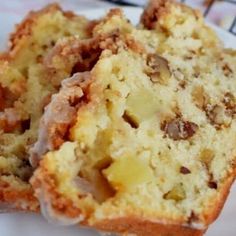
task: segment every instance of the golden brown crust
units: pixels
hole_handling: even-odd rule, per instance
[[[46,161],[42,160],[40,163],[40,168],[37,169],[34,174],[30,181],[35,191],[35,194],[39,200],[42,196],[44,199],[49,199],[50,203],[52,204],[51,206],[56,213],[70,218],[74,218],[81,214],[81,211],[79,207],[75,206],[71,200],[63,196],[57,191],[57,187],[55,178],[54,177],[50,172],[44,162]],[[42,188],[44,191],[44,193],[41,192]]]
[[[26,86],[24,86],[23,79],[19,79],[15,81],[10,78],[12,72],[12,77],[20,75],[21,76],[22,63],[24,63],[25,69],[28,70],[31,65],[37,62],[43,58],[42,53],[46,53],[49,48],[53,47],[54,42],[50,42],[49,47],[44,45],[47,40],[54,37],[55,35],[47,31],[47,24],[50,26],[52,22],[48,22],[52,15],[52,21],[55,26],[54,16],[57,17],[66,23],[72,23],[72,31],[80,35],[80,32],[82,32],[83,37],[87,37],[86,33],[88,33],[86,28],[88,22],[84,17],[78,16],[72,12],[68,11],[64,12],[58,4],[50,4],[42,9],[42,10],[30,12],[20,24],[16,28],[14,32],[10,35],[8,51],[0,54],[0,62],[4,66],[0,68],[0,72],[2,81],[9,78],[9,82],[6,81],[12,91],[9,91],[14,95],[10,96],[0,85],[0,108],[1,112],[0,123],[0,129],[5,132],[10,133],[16,132],[22,128],[24,129],[24,123],[28,127],[30,121],[27,112],[24,113],[25,97],[23,90],[27,90]],[[0,184],[0,201],[2,202],[12,204],[13,207],[25,210],[35,210],[38,206],[38,202],[34,196],[32,188],[28,185],[27,190],[20,190],[12,185],[7,186],[7,183],[4,182]],[[41,40],[37,41],[37,35],[35,35],[35,28],[37,32],[40,36],[41,30],[45,37]],[[29,54],[30,48],[32,46],[39,46],[42,51],[36,50]],[[30,137],[22,146],[30,145],[35,139]],[[59,23],[60,29],[58,29],[56,25],[57,30],[64,32],[64,25]],[[24,97],[23,102],[17,102],[20,96]],[[11,177],[15,177],[14,173],[6,173]],[[25,149],[23,154],[25,159],[27,157]],[[27,185],[27,181],[24,178],[23,185]],[[8,77],[8,70],[5,70],[5,65],[10,72]],[[5,153],[1,152],[1,155],[5,157]],[[43,28],[37,27],[43,24]],[[74,25],[78,25],[79,26],[74,29]],[[2,147],[7,144],[1,143]],[[80,19],[82,28],[80,30]],[[12,116],[7,116],[6,112]],[[7,107],[7,111],[3,110]],[[15,103],[18,108],[15,108]],[[14,117],[13,122],[12,121],[12,117]],[[43,107],[44,100],[42,104]]]
[[[162,223],[145,220],[132,216],[126,216],[128,217],[113,219],[109,220],[109,219],[98,222],[93,226],[99,230],[113,232],[117,232],[126,234],[127,233],[133,233],[139,236],[144,236],[148,235],[157,236],[166,236],[171,234],[169,233],[174,233],[175,236],[200,236],[204,234],[207,229],[198,229],[185,226],[168,224],[162,224]],[[206,209],[206,211],[204,215],[206,224],[208,225],[215,221],[218,217],[225,203],[230,192],[230,187],[234,182],[236,175],[236,169],[235,167],[233,172],[227,177],[225,182],[219,194],[220,198],[214,202],[214,206],[210,209]]]
[[[72,73],[77,72],[89,71],[94,64],[97,60],[102,50],[99,47],[99,39],[90,39],[80,40],[75,37],[69,39],[64,42],[59,42],[47,56],[44,61],[44,66],[47,73],[47,79],[50,83],[56,87],[61,84],[61,80],[68,76]],[[55,58],[61,63],[54,64]],[[65,71],[69,73],[65,76]]]
[[[87,33],[89,38],[92,37],[93,31],[96,26],[100,23],[100,20],[91,20],[88,24],[85,30]]]
[[[177,2],[174,1],[176,0],[150,0],[150,1],[146,8],[145,8],[140,20],[144,27],[148,29],[152,29],[156,28],[157,23],[167,16],[171,13],[171,9],[174,5],[174,7],[180,6],[183,11],[189,12],[196,17],[197,20],[200,16],[201,15],[198,10],[193,9],[181,3]]]
[[[122,17],[122,13],[123,14],[121,9],[119,8],[113,8],[115,9],[111,9],[108,13],[106,17],[108,19],[114,17],[112,16],[117,16]]]
[[[2,63],[3,61],[7,61],[11,58],[10,57],[8,52],[4,52],[0,54],[0,63]]]
[[[33,195],[33,190],[29,185],[25,188],[20,189],[8,182],[1,178],[5,176],[1,175],[0,180],[0,212],[16,211],[20,210],[29,211],[39,211],[39,206],[38,201]],[[0,106],[1,112],[0,125],[0,129],[9,132],[18,125],[20,121],[13,120],[15,121],[9,123],[6,116],[3,115],[8,112],[13,112],[12,114],[17,112],[15,108],[10,108],[13,104],[16,98],[20,96],[25,88],[24,84],[20,83],[24,81],[16,81],[15,84],[11,83],[11,88],[3,88],[0,84]],[[7,64],[10,59],[8,52],[4,52],[6,53],[0,55],[0,62],[7,65]],[[2,66],[0,70],[4,71],[6,67]]]
[[[172,0],[151,0],[148,5],[145,9],[141,17],[141,22],[147,29],[151,29],[155,28],[155,25],[158,20],[165,15],[169,13],[170,9],[170,4],[174,3],[173,2]]]
[[[211,208],[211,209],[207,208],[204,214],[203,212],[203,217],[205,218],[205,222],[208,224],[210,224],[216,220],[220,214],[223,208],[228,196],[230,192],[230,189],[235,179],[236,168],[234,168],[234,172],[229,175],[226,179],[224,184],[223,185],[219,194],[220,197],[212,204],[214,204]]]
[[[207,229],[198,229],[185,226],[155,222],[146,220],[132,216],[128,216],[120,218],[113,219],[109,219],[97,222],[91,226],[96,228],[97,230],[120,233],[124,234],[129,233],[133,233],[139,236],[144,236],[148,235],[159,236],[169,235],[169,234],[174,232],[176,236],[202,236]],[[78,216],[78,214],[81,214],[81,210],[75,207],[71,201],[63,196],[58,192],[57,192],[54,178],[49,172],[45,166],[42,161],[39,169],[36,171],[35,176],[31,182],[35,190],[36,189],[45,189],[49,193],[51,201],[53,204],[53,209],[57,212],[71,218]],[[236,177],[232,175],[226,182],[224,187],[221,192],[221,197],[218,202],[217,207],[215,207],[209,215],[209,210],[206,214],[207,222],[209,224],[217,218],[221,211],[223,207],[229,193],[230,187]],[[82,224],[86,226],[89,224],[85,220]]]
[[[82,73],[77,73],[72,77],[63,81],[62,86],[59,92],[53,96],[51,102],[47,107],[41,119],[39,128],[38,139],[30,151],[30,161],[33,166],[37,166],[39,161],[45,153],[51,150],[57,150],[65,141],[67,137],[67,133],[70,128],[74,123],[76,119],[76,113],[79,107],[87,100],[87,96],[86,92],[92,80],[92,78],[89,72]]]
[[[30,35],[31,35],[32,29],[34,27],[32,27],[35,21],[40,15],[45,13],[50,12],[57,10],[61,10],[58,4],[51,4],[39,11],[33,11],[29,12],[27,16],[25,18],[20,24],[16,25],[16,30],[10,35],[9,42],[9,49],[11,54],[14,54],[15,51],[20,50],[17,48],[19,48],[17,44],[21,39]]]
[[[55,3],[56,4],[50,4],[39,11],[32,11],[28,13],[28,14],[22,22],[16,26],[16,30],[10,35],[9,42],[9,53],[12,58],[21,48],[21,43],[20,43],[22,39],[27,37],[31,35],[32,34],[33,26],[39,17],[44,14],[48,13],[52,13],[57,11],[61,11],[65,17],[70,18],[72,18],[76,16],[75,14],[70,11],[64,12],[62,10],[59,5]]]
[[[4,204],[5,205],[9,206],[5,209],[8,211],[10,206],[11,210],[17,210],[32,211],[37,212],[39,211],[39,207],[38,200],[34,197],[32,188],[30,188],[22,190],[16,189],[13,187],[9,185],[10,184],[3,180],[0,180],[0,205],[3,205],[3,207],[0,207],[0,212],[5,210]]]
[[[148,220],[144,220],[136,217],[130,216],[125,217],[113,219],[109,219],[101,221],[97,223],[96,223],[95,227],[99,230],[110,232],[116,232],[124,234],[132,233],[138,236],[148,236],[146,235],[155,236],[167,236],[171,235],[180,236],[201,236],[206,231],[199,229],[195,229],[179,225],[173,225],[154,222]]]
[[[72,77],[63,81],[62,87],[60,91],[52,100],[51,104],[47,108],[41,121],[40,131],[46,129],[47,136],[45,137],[39,134],[37,145],[43,148],[50,146],[46,143],[48,142],[53,144],[51,150],[55,150],[60,148],[54,145],[55,140],[62,140],[61,145],[64,141],[65,133],[67,133],[74,118],[73,117],[79,108],[81,108],[86,101],[87,93],[88,88],[93,79],[89,72],[77,73]],[[40,201],[42,208],[46,204],[48,204],[47,209],[52,209],[54,215],[62,215],[63,217],[67,217],[71,219],[82,216],[81,208],[79,205],[75,205],[72,200],[60,193],[58,186],[57,179],[50,169],[50,164],[45,157],[39,162],[44,152],[37,156],[37,151],[42,152],[36,148],[35,157],[30,161],[39,164],[39,166],[30,181],[35,191],[35,195]],[[64,119],[54,120],[55,112],[57,108],[61,113],[62,109],[70,115]],[[59,128],[61,131],[61,125],[64,125],[64,135],[60,136],[57,130]],[[86,197],[83,193],[77,197],[81,198]],[[52,113],[52,117],[47,115]],[[45,142],[44,137],[48,140]],[[76,106],[72,103],[76,102]],[[73,112],[69,111],[73,108]],[[60,117],[59,113],[56,117]],[[89,211],[85,213],[89,215]],[[64,102],[68,100],[68,103]],[[48,152],[47,148],[45,151]]]
[[[91,214],[87,211],[87,216],[81,224],[81,225],[86,226],[90,226],[99,230],[107,232],[112,232],[124,234],[129,234],[133,233],[139,236],[144,236],[148,235],[159,236],[169,235],[171,233],[175,232],[175,236],[201,236],[207,229],[196,229],[185,226],[170,224],[165,224],[142,219],[135,216],[129,216],[120,218],[112,219],[108,219],[96,222],[95,224],[90,225],[87,218]],[[74,205],[72,201],[61,194],[57,190],[56,182],[54,177],[47,168],[47,164],[46,166],[43,159],[40,163],[40,168],[37,169],[31,181],[32,186],[36,190],[35,193],[38,198],[42,196],[40,191],[43,189],[45,194],[46,191],[48,196],[44,196],[44,199],[50,198],[51,206],[56,214],[65,216],[71,219],[78,217],[82,213],[79,207]]]
[[[132,38],[127,37],[123,38],[119,31],[113,31],[113,32],[106,34],[97,35],[92,38],[81,40],[75,37],[70,38],[65,41],[59,42],[48,55],[45,59],[43,63],[47,74],[47,79],[50,83],[56,87],[60,84],[62,79],[74,73],[79,72],[90,71],[99,58],[100,55],[103,50],[108,49],[115,54],[120,46],[127,47],[138,53],[144,52],[144,49],[140,43],[136,41]],[[66,70],[68,73],[66,76],[64,73]]]

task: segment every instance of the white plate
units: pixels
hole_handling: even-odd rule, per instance
[[[76,227],[65,227],[50,225],[39,215],[26,213],[12,213],[8,214],[0,214],[0,236],[16,236],[20,235],[29,236],[40,236],[44,235],[57,236],[98,236],[99,234],[93,231]],[[229,197],[221,215],[217,221],[212,225],[206,234],[206,236],[235,236],[236,234],[236,186],[235,184]],[[12,15],[0,15],[0,22],[5,22],[3,26],[1,23],[0,38],[0,48],[3,49],[6,42],[7,34],[12,31],[12,28],[15,23],[20,20],[18,16]],[[236,38],[225,31],[215,26],[211,25],[216,31],[219,36],[224,42],[227,47],[235,48],[235,42]],[[124,10],[129,19],[135,24],[137,23],[142,10],[137,8],[124,8]],[[106,10],[102,9],[96,9],[94,10],[79,12],[85,15],[90,18],[96,18],[100,17],[104,14]]]

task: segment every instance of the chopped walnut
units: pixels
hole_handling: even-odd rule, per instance
[[[138,124],[135,120],[135,118],[134,120],[132,116],[131,116],[126,112],[125,111],[122,117],[124,120],[125,121],[133,128],[136,128],[134,129],[138,128]]]
[[[147,58],[147,64],[150,68],[150,72],[148,72],[152,82],[155,83],[159,83],[165,85],[167,84],[171,75],[168,64],[168,61],[164,58],[156,54],[149,54]]]
[[[216,182],[215,181],[212,181],[208,182],[208,187],[213,189],[217,189],[218,186]]]
[[[199,218],[196,213],[192,210],[190,215],[188,219],[188,224],[191,225],[194,223],[199,221]]]
[[[230,68],[228,64],[224,64],[222,68],[223,72],[225,76],[228,76],[233,73],[232,69]]]
[[[186,175],[186,174],[190,174],[191,172],[187,167],[181,166],[180,169],[180,173]]]
[[[196,132],[198,128],[198,125],[192,122],[187,121],[183,121],[181,118],[177,118],[167,122],[166,121],[161,125],[161,129],[168,135],[168,137],[174,140],[185,140],[193,136]]]
[[[217,105],[210,105],[208,104],[205,108],[206,114],[212,125],[213,125],[217,128],[219,128],[224,125],[229,125],[231,120],[229,116],[227,115],[226,110],[223,106]]]
[[[184,80],[183,80],[179,82],[179,86],[183,89],[187,88],[186,87],[187,82]]]
[[[224,95],[223,104],[224,104],[226,108],[226,112],[229,116],[233,117],[232,116],[236,114],[236,99],[233,95],[233,94],[229,92]]]

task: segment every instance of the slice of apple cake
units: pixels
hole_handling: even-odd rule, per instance
[[[10,208],[28,210],[38,210],[38,204],[28,180],[32,174],[33,170],[29,162],[29,147],[36,141],[37,137],[38,123],[44,107],[50,100],[50,95],[59,89],[52,86],[46,78],[46,73],[43,62],[45,55],[47,55],[59,38],[75,35],[80,39],[90,37],[90,21],[83,17],[75,15],[71,12],[63,12],[61,8],[56,4],[52,4],[39,11],[29,13],[27,17],[17,26],[15,32],[11,34],[9,50],[1,55],[0,60],[0,192],[1,210],[5,210]]]
[[[42,213],[51,221],[58,221],[62,224],[74,224],[78,223],[104,231],[120,233],[131,233],[139,235],[202,235],[218,215],[224,203],[235,176],[236,138],[236,122],[235,118],[236,108],[236,51],[223,49],[214,33],[204,25],[200,15],[196,24],[199,34],[209,31],[210,39],[205,41],[200,36],[195,38],[193,33],[187,34],[183,40],[181,35],[164,34],[158,27],[151,29],[149,34],[146,29],[130,29],[129,23],[113,14],[104,21],[93,29],[94,37],[105,37],[111,43],[102,48],[103,40],[98,43],[99,56],[86,72],[74,73],[72,77],[63,81],[60,91],[53,96],[41,120],[39,137],[32,151],[32,159],[37,163],[41,160],[39,166],[31,180],[36,195],[40,202]],[[80,62],[79,54],[76,50],[71,53],[73,59],[70,66]],[[168,4],[178,12],[185,11],[185,6],[173,3]],[[168,42],[174,35],[177,47]],[[193,11],[188,10],[188,18],[192,19]],[[189,43],[185,48],[181,43],[184,39]],[[123,24],[109,24],[109,19]],[[179,25],[180,32],[187,26]],[[110,33],[117,27],[116,35]],[[177,13],[173,21],[179,19]],[[208,46],[214,43],[214,47]]]

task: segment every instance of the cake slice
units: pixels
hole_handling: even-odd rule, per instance
[[[54,46],[58,39],[74,35],[81,39],[90,37],[90,28],[91,22],[85,18],[74,14],[71,12],[63,12],[61,8],[56,4],[52,4],[39,11],[29,13],[25,19],[17,26],[15,32],[11,34],[9,42],[9,50],[0,56],[0,191],[1,211],[12,209],[31,210],[38,210],[38,202],[33,195],[33,191],[28,181],[32,174],[33,170],[29,162],[29,149],[33,143],[37,140],[38,122],[43,112],[44,107],[50,100],[50,96],[59,89],[54,87],[47,80],[43,62],[44,58]]]
[[[130,25],[118,12],[110,15],[93,29],[93,39],[104,37],[98,45],[103,45],[104,38],[112,42],[111,46],[99,47],[99,57],[88,67],[88,71],[75,73],[72,77],[63,81],[60,91],[53,96],[41,120],[38,140],[32,149],[33,157],[39,165],[31,180],[36,196],[39,200],[42,212],[49,220],[65,225],[78,224],[89,226],[103,231],[144,236],[149,235],[185,235],[194,236],[203,234],[220,213],[236,174],[235,160],[236,154],[236,86],[236,51],[224,49],[215,35],[203,22],[202,17],[183,5],[166,1],[152,1],[145,11],[142,19],[143,25],[138,29],[133,29]],[[72,65],[76,65],[76,59],[80,64],[80,54],[76,50],[72,52]],[[155,18],[150,16],[149,12],[163,12]],[[194,22],[195,26],[190,29],[185,25]],[[163,21],[167,24],[166,28],[159,27]],[[116,38],[111,36],[116,28]],[[151,28],[146,17],[152,21]],[[170,26],[166,23],[170,18]],[[207,33],[208,37],[202,37]]]

